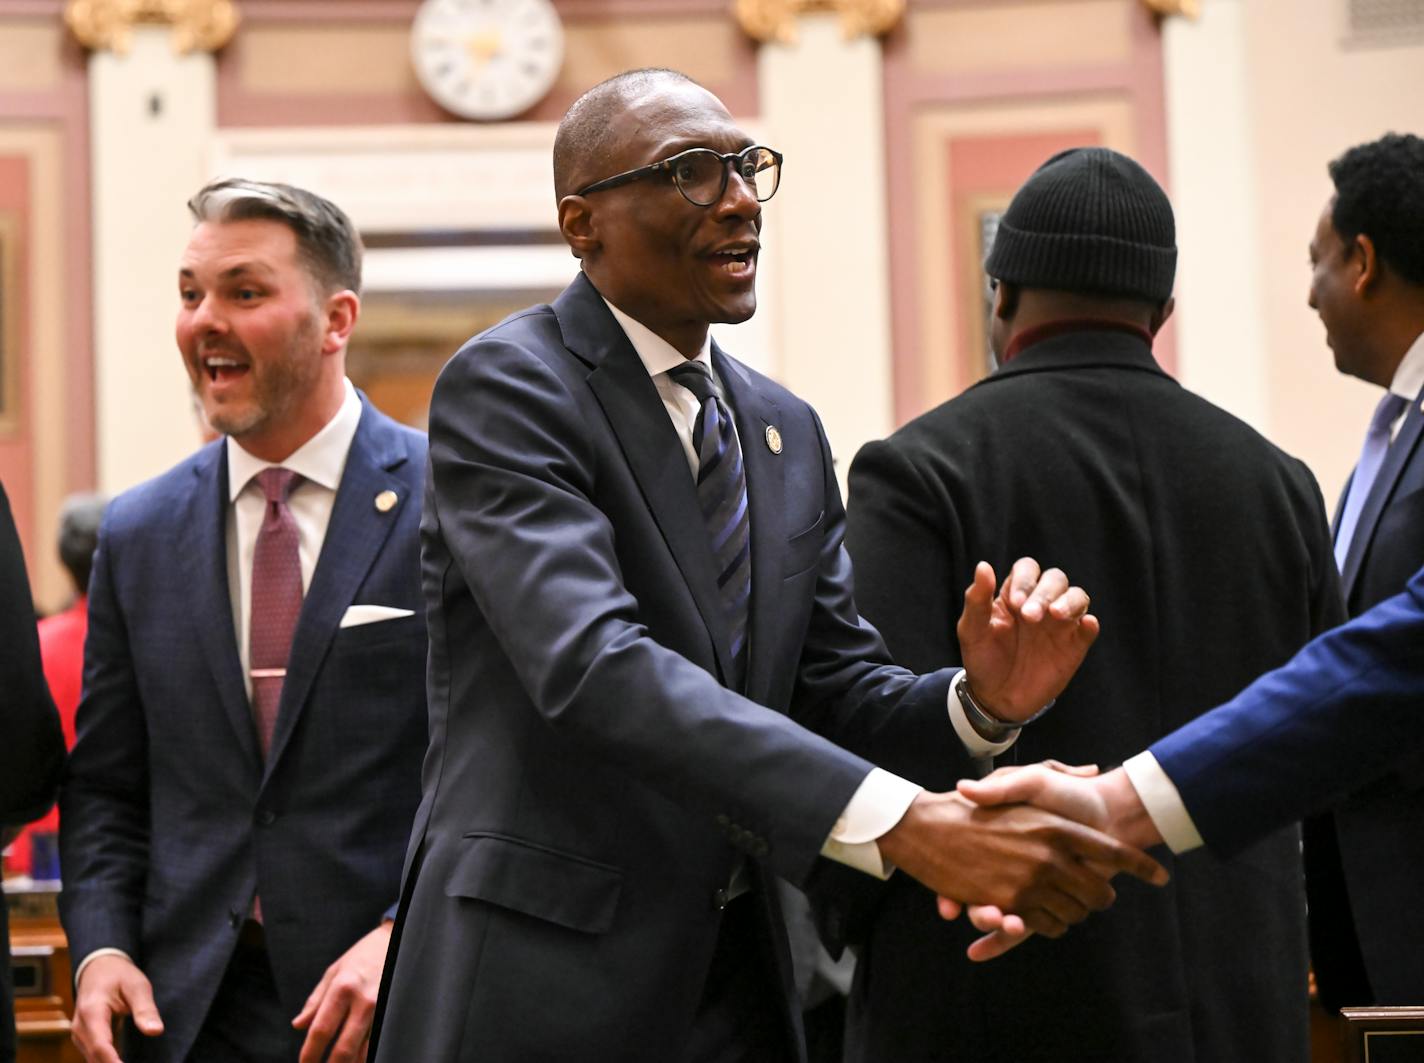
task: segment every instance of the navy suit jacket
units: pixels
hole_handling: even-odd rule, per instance
[[[158,1039],[131,1038],[138,1058],[183,1061],[214,997],[255,892],[260,892],[269,952],[282,1004],[294,1017],[328,965],[381,920],[398,896],[400,867],[418,795],[419,766],[426,740],[423,670],[427,644],[418,576],[418,520],[426,453],[424,437],[389,420],[365,402],[293,641],[271,751],[264,766],[240,667],[228,588],[225,533],[229,502],[224,441],[215,442],[163,475],[114,499],[105,515],[90,588],[90,621],[76,743],[62,796],[62,919],[76,961],[102,946],[125,950],[149,976],[167,1031]],[[410,617],[339,629],[340,618],[353,602],[414,610]],[[383,491],[395,492],[397,505],[383,512],[374,501]]]
[[[855,612],[842,536],[844,517],[825,436],[811,407],[714,348],[713,362],[729,397],[744,455],[750,507],[753,588],[746,696],[725,686],[730,651],[710,551],[687,461],[652,379],[591,283],[581,275],[555,302],[519,313],[468,343],[436,384],[431,411],[432,472],[423,527],[423,566],[431,629],[431,749],[387,977],[388,987],[376,1055],[379,1060],[664,1061],[680,1057],[691,1029],[719,927],[718,895],[738,858],[750,858],[757,899],[777,952],[788,1031],[795,1025],[784,935],[764,871],[801,881],[880,747],[911,744],[952,755],[960,748],[945,711],[949,671],[920,679],[889,664],[880,638]],[[767,441],[770,426],[780,433],[779,453]]]
[[[1231,854],[1265,833],[1335,803],[1353,790],[1384,777],[1424,747],[1424,572],[1421,568],[1398,595],[1312,641],[1286,665],[1264,675],[1230,701],[1155,743],[1150,749],[1177,788],[1205,843],[1219,854]]]
[[[1312,952],[1323,999],[1333,1006],[1424,1003],[1424,908],[1417,900],[1424,883],[1424,758],[1417,757],[1399,764],[1394,771],[1351,794],[1330,812],[1306,824],[1306,867],[1310,897]],[[1412,402],[1367,496],[1341,574],[1348,615],[1356,616],[1399,592],[1424,561],[1424,414],[1418,400]]]

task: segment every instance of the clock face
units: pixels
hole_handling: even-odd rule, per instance
[[[425,0],[417,13],[412,30],[412,59],[423,88],[443,107],[461,116],[480,119],[506,119],[527,110],[547,93],[559,73],[563,54],[563,35],[558,16],[549,0]]]

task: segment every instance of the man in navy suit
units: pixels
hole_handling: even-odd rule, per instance
[[[583,272],[553,304],[523,311],[466,344],[441,374],[431,405],[431,463],[422,552],[431,634],[431,747],[390,959],[376,1057],[386,1061],[775,1060],[805,1058],[772,874],[802,882],[821,854],[884,875],[886,861],[963,900],[1019,895],[1037,926],[1054,934],[1110,898],[1077,856],[1091,852],[1150,876],[1139,855],[1052,820],[983,819],[952,795],[929,794],[891,774],[905,748],[946,758],[1004,746],[1016,727],[1060,690],[1097,628],[1063,573],[1021,560],[997,600],[989,566],[978,569],[960,626],[967,668],[918,677],[890,664],[878,635],[856,615],[843,539],[844,518],[826,437],[806,403],[722,353],[707,326],[752,315],[762,204],[776,191],[782,157],[747,136],[713,95],[673,71],[634,71],[589,90],[562,120],[553,151],[560,227]]]
[[[1310,247],[1312,274],[1309,302],[1319,315],[1338,370],[1385,389],[1354,473],[1341,498],[1335,522],[1335,549],[1349,616],[1356,616],[1399,592],[1414,571],[1424,565],[1424,367],[1424,141],[1416,136],[1393,134],[1353,148],[1329,165],[1335,193],[1322,211]],[[1328,813],[1306,822],[1305,846],[1312,954],[1322,1001],[1331,1007],[1424,1002],[1424,909],[1416,902],[1424,885],[1424,759],[1414,759],[1345,798]]]
[[[427,646],[419,587],[418,520],[426,457],[424,438],[381,415],[345,380],[344,353],[359,312],[361,241],[341,210],[309,192],[283,185],[221,180],[206,187],[188,204],[197,223],[178,272],[177,342],[208,421],[225,435],[166,473],[114,499],[103,522],[90,589],[90,622],[76,744],[62,797],[62,918],[78,967],[74,1040],[91,1063],[119,1060],[109,1029],[116,1015],[133,1016],[125,1059],[282,1062],[363,1059],[419,783],[426,734],[423,668]]]

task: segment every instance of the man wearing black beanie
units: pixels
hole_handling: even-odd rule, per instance
[[[1103,626],[1098,645],[1052,711],[1026,728],[997,764],[1056,760],[1111,766],[1230,695],[1342,617],[1338,586],[1320,492],[1309,471],[1243,423],[1180,387],[1153,359],[1153,340],[1171,313],[1176,253],[1173,209],[1158,183],[1132,159],[1105,148],[1078,148],[1055,155],[1028,179],[1005,212],[985,268],[996,285],[989,336],[1001,368],[966,392],[860,452],[851,468],[848,534],[861,610],[883,632],[896,661],[917,671],[955,663],[960,653],[949,618],[975,560],[1051,555],[1083,581]],[[1153,892],[1124,882],[1115,911],[1058,940],[1033,940],[991,965],[973,964],[963,954],[978,933],[965,921],[943,922],[931,894],[903,875],[839,903],[827,888],[822,921],[860,949],[860,963],[850,1005],[848,1060],[1211,1062],[1226,1060],[1296,1061],[1308,1058],[1305,928],[1298,831],[1280,831],[1229,861],[1204,854],[1177,865],[1167,889]],[[925,760],[915,781],[935,789],[954,785],[952,766]]]

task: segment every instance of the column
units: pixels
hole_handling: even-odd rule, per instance
[[[885,195],[881,44],[877,37],[863,35],[847,40],[838,18],[827,11],[800,15],[794,43],[765,43],[759,57],[762,114],[772,145],[786,154],[785,171],[765,239],[776,247],[779,267],[780,378],[817,408],[829,435],[843,488],[850,462],[862,443],[885,436],[892,428],[890,317]]]
[[[1164,22],[1163,37],[1170,189],[1175,209],[1179,258],[1176,287],[1179,372],[1183,384],[1269,434],[1269,351],[1258,271],[1263,260],[1259,246],[1255,151],[1250,119],[1244,0],[1211,0],[1197,22],[1176,18]],[[1300,260],[1309,230],[1302,227]]]
[[[114,493],[159,473],[193,450],[199,441],[187,380],[174,340],[173,325],[178,305],[176,282],[178,262],[191,228],[184,203],[207,178],[207,158],[216,123],[215,62],[208,51],[177,54],[171,27],[141,23],[131,28],[128,51],[96,50],[89,59],[93,208],[96,444],[100,490]]]

